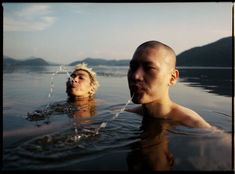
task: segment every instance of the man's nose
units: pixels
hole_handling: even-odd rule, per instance
[[[141,67],[137,69],[132,73],[132,79],[135,80],[143,80],[143,73],[144,73],[142,68]]]
[[[72,78],[72,82],[74,83],[78,83],[79,81],[79,80],[78,76],[74,76],[76,77]]]

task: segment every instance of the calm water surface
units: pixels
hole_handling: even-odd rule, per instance
[[[129,170],[148,170],[152,168],[156,170],[223,170],[228,171],[232,169],[232,158],[233,154],[231,141],[232,133],[232,69],[198,68],[180,68],[181,77],[177,84],[170,89],[170,95],[173,100],[196,111],[212,125],[221,129],[223,133],[214,131],[179,127],[170,127],[168,123],[161,120],[145,119],[135,114],[124,112],[120,113],[116,119],[112,119],[126,103],[130,99],[126,76],[128,67],[113,67],[101,66],[93,67],[96,71],[101,85],[96,96],[96,106],[93,110],[94,116],[82,120],[75,115],[77,111],[72,105],[68,104],[65,91],[66,73],[60,73],[54,76],[54,85],[52,97],[48,98],[50,90],[50,80],[52,75],[59,67],[27,67],[21,68],[17,67],[4,69],[3,78],[3,170]],[[27,114],[43,110],[49,104],[52,112],[48,115],[29,119]],[[107,126],[101,129],[98,134],[94,133],[101,123],[108,121]],[[135,107],[132,102],[127,107]],[[73,67],[67,67],[70,73]],[[76,140],[76,136],[81,137]]]

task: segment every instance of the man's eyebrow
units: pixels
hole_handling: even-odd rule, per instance
[[[88,76],[86,77],[90,76],[84,72],[81,71],[79,72],[76,71],[71,74],[74,75],[79,76],[77,75],[84,76]]]
[[[146,65],[154,65],[155,67],[155,63],[154,63],[150,61],[143,61],[142,63]]]
[[[138,64],[147,65],[151,65],[156,66],[156,64],[154,62],[150,61],[146,60],[148,61],[142,60],[144,61],[138,61],[132,60],[131,59],[130,64]]]

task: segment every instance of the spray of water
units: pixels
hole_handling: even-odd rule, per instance
[[[62,65],[60,65],[58,69],[53,73],[52,74],[50,80],[51,78],[50,83],[50,90],[48,94],[48,100],[49,100],[45,108],[40,111],[41,110],[38,110],[32,113],[28,113],[28,116],[32,117],[30,118],[37,117],[36,119],[37,121],[37,118],[41,117],[49,119],[48,115],[50,114],[50,110],[48,109],[51,103],[50,99],[52,98],[53,91],[55,86],[54,83],[54,78],[58,73],[62,72],[66,72],[67,75],[70,79],[70,75],[67,69]],[[49,120],[46,121],[49,122]]]
[[[83,131],[89,133],[89,134],[94,136],[99,134],[99,132],[101,128],[105,128],[109,122],[115,120],[113,119],[119,118],[117,117],[121,114],[120,113],[124,112],[129,103],[131,102],[134,96],[134,93],[133,96],[129,99],[125,105],[125,106],[122,107],[119,112],[116,113],[112,118],[107,121],[101,123],[95,130],[96,131],[92,131],[87,129],[83,129]],[[73,138],[74,143],[75,142],[79,142],[83,137],[87,137],[87,135],[82,133],[79,134],[77,128],[76,124],[75,127],[75,134]]]
[[[94,132],[89,130],[83,130],[89,133],[93,133],[93,135],[98,135],[101,128],[105,128],[109,122],[117,118],[123,112],[124,112],[129,103],[131,102],[134,96],[134,93],[133,95],[127,102],[124,107],[120,109],[120,111],[115,114],[110,120],[103,122],[96,128]],[[50,86],[50,90],[48,94],[48,98],[49,100],[52,98],[53,91],[55,86],[54,83],[54,78],[58,73],[62,72],[66,72],[66,73],[69,78],[69,80],[73,80],[72,79],[67,69],[62,65],[60,65],[59,69],[56,70],[56,72],[52,73],[51,77]],[[46,116],[48,115],[48,109],[51,103],[50,101],[49,101],[45,108],[42,112],[35,112],[31,114],[28,113],[28,115],[35,116],[40,115],[38,116],[43,116],[46,118],[50,118]],[[79,134],[77,126],[75,122],[74,123],[74,128],[75,134],[73,137],[73,141],[77,142],[80,141],[81,138],[85,136],[85,137],[88,135],[84,134]],[[70,110],[70,108],[65,108],[65,110]]]
[[[120,111],[115,114],[111,119],[105,122],[102,122],[98,128],[96,129],[95,134],[98,134],[100,129],[103,128],[105,128],[107,126],[108,122],[109,122],[117,118],[120,114],[120,113],[124,112],[129,103],[131,102],[134,96],[134,93],[132,96],[127,102],[124,107],[120,109]]]
[[[56,70],[56,72],[51,75],[50,87],[50,91],[48,95],[48,99],[51,99],[52,97],[54,86],[54,79],[55,75],[56,75],[60,72],[66,72],[67,75],[70,79],[70,75],[67,69],[62,65],[61,64],[58,70]],[[49,107],[50,103],[49,101],[46,107],[46,109]]]

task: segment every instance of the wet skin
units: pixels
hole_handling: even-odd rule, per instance
[[[149,103],[158,100],[162,100],[166,95],[167,97],[168,89],[170,84],[171,74],[172,69],[169,65],[169,60],[165,58],[167,55],[167,53],[158,49],[151,48],[147,48],[136,52],[133,57],[130,63],[130,68],[128,74],[128,81],[131,97],[134,93],[133,103],[140,104]]]
[[[69,86],[70,94],[77,97],[82,97],[82,98],[91,96],[90,95],[91,87],[91,81],[89,75],[86,71],[80,70],[76,70],[78,71],[74,71],[71,75],[71,78]]]
[[[205,121],[201,116],[192,110],[188,108],[182,106],[174,102],[170,99],[169,92],[169,88],[176,83],[179,77],[179,71],[175,67],[176,58],[174,52],[170,50],[161,44],[158,44],[154,47],[138,47],[134,54],[132,59],[130,63],[128,74],[128,83],[130,91],[130,95],[133,96],[132,101],[137,104],[142,104],[142,106],[126,111],[137,113],[141,115],[147,115],[151,117],[161,118],[173,120],[177,122],[182,125],[190,127],[211,128],[210,124]]]

